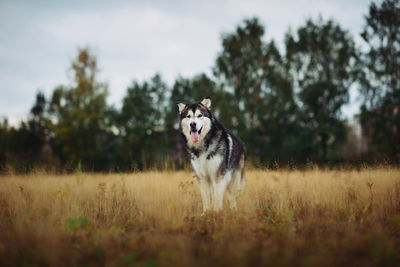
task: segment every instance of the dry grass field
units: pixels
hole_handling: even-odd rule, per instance
[[[352,170],[331,171],[327,170],[291,171],[248,170],[247,175],[247,187],[238,200],[238,212],[227,209],[223,212],[200,215],[202,208],[200,194],[192,172],[148,172],[128,174],[91,174],[79,173],[71,175],[32,174],[28,176],[11,175],[0,177],[0,266],[213,266],[255,266],[259,265],[284,266],[389,266],[400,265],[400,170],[391,168],[366,169],[360,171]]]

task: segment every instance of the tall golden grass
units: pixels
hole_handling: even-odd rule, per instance
[[[38,173],[26,176],[8,175],[0,178],[0,265],[59,266],[84,265],[131,266],[253,266],[261,265],[284,266],[291,265],[302,266],[341,265],[354,266],[399,265],[400,258],[400,170],[393,168],[330,171],[326,170],[293,171],[283,170],[251,170],[247,172],[247,187],[238,200],[238,212],[230,211],[226,202],[224,212],[201,215],[202,205],[197,183],[191,172],[148,172],[128,174],[93,174],[55,175]]]

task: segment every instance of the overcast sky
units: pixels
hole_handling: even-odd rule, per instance
[[[0,117],[7,117],[14,124],[27,116],[36,94],[40,89],[48,97],[57,85],[68,85],[70,81],[68,69],[79,47],[89,47],[96,55],[100,69],[99,79],[109,84],[109,103],[119,106],[127,88],[133,80],[142,81],[159,72],[170,85],[178,75],[190,77],[201,72],[210,73],[216,57],[221,48],[221,33],[232,32],[244,18],[256,16],[266,28],[265,40],[274,39],[282,50],[284,33],[290,28],[294,29],[303,24],[307,17],[317,18],[320,13],[324,19],[333,18],[344,28],[352,33],[358,45],[362,45],[359,35],[364,24],[364,16],[367,12],[370,0],[267,0],[251,1],[228,0],[182,1],[175,0],[163,1],[73,1],[37,1],[0,0]],[[352,103],[345,108],[345,114],[349,117],[358,111],[358,106],[355,101],[357,91],[352,89]]]

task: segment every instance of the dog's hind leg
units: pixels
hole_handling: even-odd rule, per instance
[[[230,208],[234,210],[237,210],[237,206],[236,201],[237,199],[243,191],[245,187],[246,183],[245,177],[244,168],[234,171],[234,172],[232,176],[232,181],[228,184],[227,193],[227,197],[230,204]]]
[[[227,188],[227,196],[230,206],[231,209],[236,210],[237,210],[236,198],[238,197],[239,192],[241,188],[241,174],[239,171],[235,171],[232,176],[232,179]]]
[[[224,179],[221,179],[221,180],[215,183],[214,186],[214,201],[213,206],[215,211],[217,211],[222,210],[223,206],[223,199],[226,187],[226,183]]]
[[[219,176],[217,182],[216,180],[213,186],[214,196],[214,202],[213,204],[215,212],[223,209],[223,202],[224,196],[227,186],[229,183],[232,177],[232,173],[231,172],[227,172],[224,176],[220,177]]]
[[[229,202],[230,206],[231,209],[233,210],[237,210],[236,197],[236,192],[233,190],[229,188],[228,189],[227,194],[227,198]]]

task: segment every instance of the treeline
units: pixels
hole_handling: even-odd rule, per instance
[[[212,98],[214,111],[222,123],[240,137],[246,145],[250,161],[254,166],[301,165],[310,163],[333,164],[357,160],[400,162],[400,0],[387,0],[378,5],[371,2],[362,34],[366,51],[357,47],[350,33],[333,20],[309,19],[295,31],[288,31],[285,36],[284,52],[280,51],[274,41],[265,37],[265,29],[256,18],[246,19],[233,32],[222,35],[222,46],[212,70],[213,75],[200,74],[191,78],[178,77],[170,88],[158,74],[147,81],[141,83],[134,81],[128,88],[119,110],[107,103],[107,84],[97,80],[98,65],[96,58],[88,49],[81,49],[71,67],[74,77],[73,84],[56,87],[50,97],[38,92],[29,117],[18,127],[11,127],[5,118],[0,124],[0,165],[3,170],[29,171],[36,166],[58,170],[72,170],[79,166],[91,171],[125,171],[150,168],[183,168],[187,162],[183,145],[178,130],[178,114],[176,102],[197,102],[207,95]],[[363,101],[360,118],[363,130],[362,140],[356,139],[342,113],[343,106],[349,102],[349,90],[350,86],[357,86]]]

